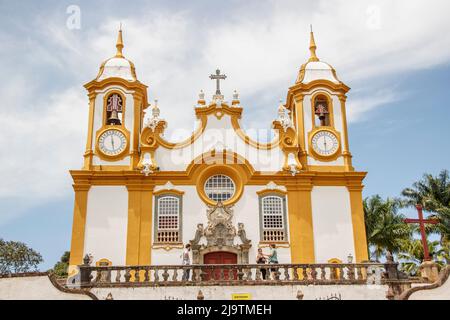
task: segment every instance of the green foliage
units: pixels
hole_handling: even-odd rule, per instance
[[[411,228],[403,221],[405,217],[397,212],[401,205],[399,199],[389,199],[383,200],[378,194],[364,200],[363,205],[365,217],[367,239],[369,246],[373,248],[373,252],[369,255],[377,260],[388,251],[392,254],[398,253],[402,249],[403,241],[410,239],[412,232]]]
[[[413,276],[418,275],[419,271],[419,267],[422,262],[424,258],[424,253],[422,241],[419,239],[415,239],[411,240],[408,240],[403,243],[402,251],[398,254],[398,258],[400,261],[400,266],[401,270]],[[441,247],[439,241],[427,241],[429,253],[433,260],[441,267],[446,264],[444,263],[448,258],[449,253],[445,248]]]
[[[450,246],[450,176],[448,170],[443,170],[436,176],[429,174],[425,174],[422,179],[414,183],[411,188],[407,188],[402,191],[402,195],[404,196],[403,205],[408,206],[413,206],[417,204],[421,204],[425,211],[432,213],[427,217],[437,219],[439,223],[435,225],[426,225],[426,229],[427,233],[436,233],[440,235],[440,244],[448,253]],[[449,258],[447,258],[447,263],[449,262]]]
[[[36,271],[39,264],[43,262],[43,258],[39,253],[28,247],[25,243],[12,241],[5,241],[2,239],[0,239],[0,274],[21,273],[27,272]]]
[[[450,207],[450,178],[448,170],[442,170],[437,177],[430,174],[424,174],[422,179],[414,183],[411,188],[406,188],[401,192],[404,197],[403,203],[408,206],[414,206],[417,204],[421,204],[427,212],[435,212],[440,207]]]
[[[438,220],[440,224],[427,226],[427,232],[438,233],[441,235],[441,243],[450,240],[450,235],[449,231],[450,227],[450,178],[448,170],[443,170],[436,176],[429,174],[425,174],[422,179],[414,183],[411,188],[407,188],[402,191],[404,206],[414,206],[417,204],[421,204],[425,210],[431,213],[430,218],[434,218]]]
[[[427,217],[439,220],[437,225],[426,224],[426,234],[434,233],[440,235],[440,241],[428,241],[430,256],[441,266],[450,261],[450,176],[448,170],[443,170],[436,176],[425,174],[422,179],[402,191],[403,199],[383,199],[377,195],[365,199],[363,204],[364,208],[367,238],[369,246],[372,250],[370,256],[378,260],[388,252],[395,254],[401,263],[401,270],[412,275],[418,275],[419,267],[424,258],[423,246],[420,239],[413,238],[414,234],[419,235],[419,225],[408,225],[403,221],[405,217],[398,213],[399,208],[406,207],[413,207],[417,204],[421,204],[426,212],[430,213]]]
[[[56,263],[54,267],[51,271],[56,275],[62,277],[64,277],[68,275],[67,271],[68,271],[70,256],[70,252],[66,250],[60,259],[60,261]]]

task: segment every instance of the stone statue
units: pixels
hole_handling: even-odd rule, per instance
[[[237,233],[241,240],[243,244],[247,245],[250,244],[251,240],[248,239],[246,235],[246,230],[245,232],[244,224],[242,223],[238,223],[238,231]]]
[[[198,245],[201,239],[201,238],[204,234],[204,229],[203,224],[199,223],[198,225],[197,223],[197,229],[193,240],[190,241],[191,245]]]

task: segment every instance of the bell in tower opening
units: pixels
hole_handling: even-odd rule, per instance
[[[327,97],[320,96],[315,99],[315,106],[314,110],[316,116],[319,121],[319,123],[318,124],[316,120],[316,126],[329,126],[330,124],[329,113],[328,102],[326,98]]]
[[[106,113],[107,111],[106,118],[106,124],[109,125],[121,125],[121,118],[120,120],[123,110],[123,101],[122,97],[118,94],[114,93],[109,96],[107,100]]]

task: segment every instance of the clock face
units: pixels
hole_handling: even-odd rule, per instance
[[[316,153],[322,156],[330,156],[336,153],[339,147],[339,143],[338,139],[335,134],[329,131],[318,131],[312,138],[312,147]]]
[[[108,156],[115,156],[120,154],[126,149],[127,145],[127,140],[125,135],[119,130],[112,129],[104,132],[100,135],[98,142],[98,146],[101,152]]]

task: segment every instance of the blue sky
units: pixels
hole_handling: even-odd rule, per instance
[[[446,16],[450,6],[446,1],[434,1],[432,6],[423,1],[302,1],[103,1],[4,1],[0,2],[0,57],[4,79],[1,84],[0,150],[0,236],[8,240],[24,241],[43,254],[45,261],[41,269],[49,269],[70,246],[73,194],[68,170],[80,168],[87,129],[87,96],[82,86],[95,77],[101,62],[115,53],[115,41],[119,22],[123,24],[126,56],[136,64],[138,78],[149,86],[149,98],[158,98],[162,115],[169,123],[169,132],[175,128],[192,129],[194,121],[192,107],[201,88],[213,95],[214,85],[207,77],[218,66],[228,75],[222,90],[228,97],[237,88],[245,109],[243,123],[245,128],[268,128],[275,117],[279,98],[284,99],[288,87],[294,83],[299,67],[308,57],[309,23],[314,25],[319,58],[333,65],[340,79],[352,88],[348,98],[350,145],[356,169],[369,172],[365,182],[365,195],[398,196],[403,188],[409,186],[426,172],[436,174],[442,169],[449,169],[450,147],[450,105],[450,38],[445,35],[450,29],[450,23]],[[67,28],[67,7],[77,4],[81,13],[80,29]]]

